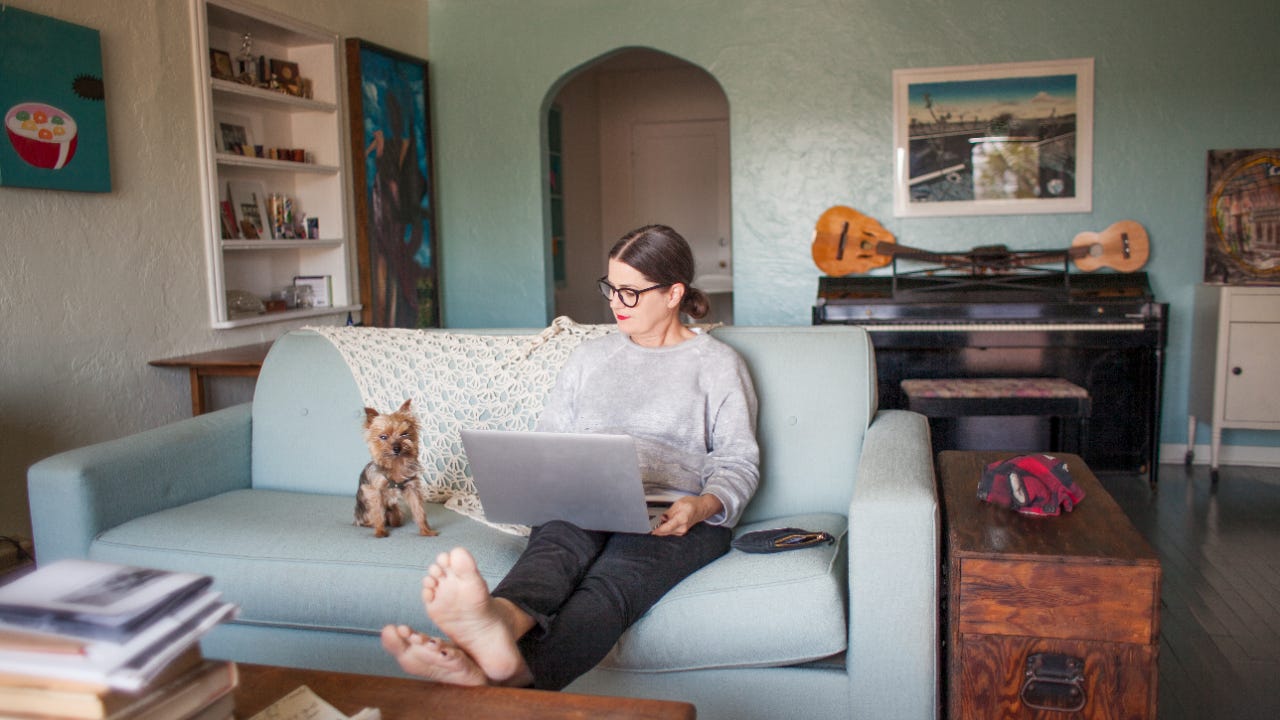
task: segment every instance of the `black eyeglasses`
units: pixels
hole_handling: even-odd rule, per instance
[[[600,293],[607,299],[611,299],[616,295],[624,307],[633,308],[637,305],[641,294],[652,290],[670,286],[670,283],[657,284],[643,289],[637,290],[629,288],[617,288],[609,283],[606,276],[597,280]]]

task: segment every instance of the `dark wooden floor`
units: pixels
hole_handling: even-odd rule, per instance
[[[1206,466],[1163,465],[1160,470],[1158,491],[1151,493],[1144,479],[1135,475],[1099,474],[1101,480],[1159,555],[1163,570],[1159,672],[1159,718],[1163,720],[1194,720],[1200,718],[1258,720],[1280,718],[1280,468],[1222,467],[1217,485],[1211,484]]]

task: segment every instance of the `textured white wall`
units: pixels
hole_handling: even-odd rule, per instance
[[[26,497],[26,469],[34,462],[57,452],[151,428],[190,415],[186,373],[147,366],[149,359],[270,340],[296,325],[273,324],[220,332],[208,328],[205,251],[200,233],[199,178],[194,145],[197,141],[189,0],[6,0],[5,4],[97,29],[101,34],[113,192],[104,195],[0,187],[0,433],[0,534],[31,534]],[[336,0],[276,0],[262,5],[350,37],[358,37],[424,58],[427,54],[427,0],[366,0],[358,4]]]

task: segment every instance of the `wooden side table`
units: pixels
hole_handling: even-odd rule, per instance
[[[235,347],[156,360],[149,361],[149,365],[160,367],[188,367],[190,379],[192,410],[193,415],[199,415],[207,412],[206,395],[206,378],[213,376],[258,377],[264,360],[273,342],[267,342],[259,344]]]
[[[1054,453],[1066,462],[1073,479],[1087,494],[1074,510],[1055,517],[1029,517],[978,499],[977,486],[986,465],[1019,453],[945,451],[938,456],[945,545],[944,579],[947,706],[950,720],[1001,718],[1156,718],[1161,566],[1158,557],[1078,455]]]

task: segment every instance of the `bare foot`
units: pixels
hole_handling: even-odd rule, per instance
[[[386,625],[382,631],[381,638],[384,649],[396,659],[402,669],[406,672],[432,681],[467,686],[488,685],[488,678],[475,662],[458,647],[435,638],[418,633],[404,625]]]
[[[470,553],[461,547],[440,555],[423,579],[422,597],[429,617],[448,637],[470,656],[489,680],[496,684],[522,684],[531,679],[528,669],[516,645],[516,639],[531,627],[533,621],[509,603],[493,598]]]

